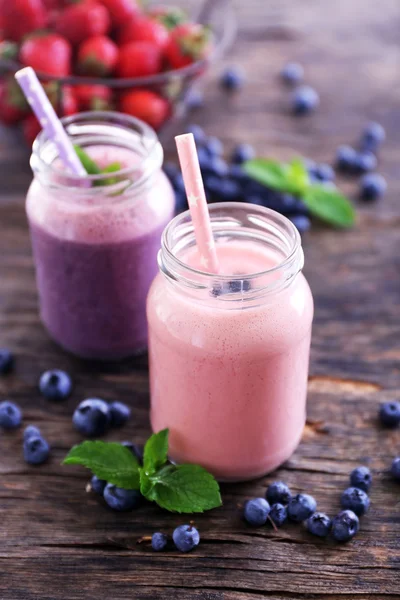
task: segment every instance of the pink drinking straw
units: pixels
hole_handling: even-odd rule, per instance
[[[194,138],[192,133],[176,136],[175,139],[181,168],[191,216],[193,224],[196,241],[200,255],[200,264],[207,272],[216,273],[219,271],[219,266],[215,248],[215,243],[211,228],[211,224],[205,192]]]
[[[57,116],[45,92],[38,79],[34,70],[30,67],[26,67],[15,73],[15,77],[23,92],[26,98],[48,138],[53,141],[57,148],[61,159],[66,168],[75,175],[84,177],[87,173],[76,153],[72,143],[61,122]]]

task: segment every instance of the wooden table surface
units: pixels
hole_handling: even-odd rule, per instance
[[[376,419],[378,402],[400,396],[400,257],[400,99],[399,70],[400,48],[400,12],[397,0],[339,0],[335,2],[279,0],[237,0],[241,31],[229,59],[245,66],[248,83],[241,93],[228,98],[217,88],[217,68],[207,82],[206,107],[195,118],[210,133],[221,136],[229,150],[238,141],[251,141],[260,154],[272,154],[283,159],[299,154],[330,162],[339,143],[354,143],[366,121],[373,118],[385,126],[388,139],[381,151],[379,171],[386,176],[390,187],[382,203],[360,208],[357,226],[349,232],[315,228],[304,240],[307,276],[314,294],[316,308],[313,335],[308,407],[309,419],[301,445],[291,459],[276,473],[253,483],[223,486],[224,507],[195,518],[203,541],[190,556],[174,552],[156,554],[136,540],[159,529],[169,531],[187,520],[149,506],[130,514],[113,513],[84,492],[88,476],[83,469],[59,466],[70,446],[82,440],[71,426],[72,410],[81,399],[93,395],[130,402],[134,416],[123,432],[110,434],[107,439],[133,439],[142,443],[149,434],[147,358],[107,366],[84,363],[63,353],[50,341],[40,323],[29,239],[23,204],[30,177],[26,151],[15,135],[2,132],[0,143],[0,343],[16,352],[16,373],[0,380],[0,395],[17,401],[24,410],[24,423],[37,423],[54,448],[50,462],[39,468],[28,467],[21,458],[21,432],[0,434],[0,599],[5,600],[113,600],[138,599],[233,600],[323,598],[327,600],[400,598],[400,487],[385,472],[400,448],[400,431],[382,431]],[[361,531],[354,541],[344,546],[312,538],[299,526],[285,526],[278,534],[268,527],[251,531],[238,517],[237,504],[249,496],[263,495],[268,482],[278,477],[288,482],[293,490],[314,493],[320,509],[333,515],[338,511],[340,492],[347,486],[349,471],[361,463],[369,465],[374,473],[371,510],[362,520]],[[305,65],[307,83],[314,85],[321,95],[321,109],[312,117],[296,120],[286,112],[287,93],[276,76],[286,60],[295,58]],[[46,402],[36,390],[39,373],[50,367],[66,368],[74,377],[76,387],[70,401],[57,405]],[[347,193],[356,195],[357,182],[342,182]]]

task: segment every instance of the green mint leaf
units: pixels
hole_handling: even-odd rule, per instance
[[[246,162],[243,167],[245,171],[249,176],[265,186],[281,191],[288,191],[288,168],[286,164],[272,160],[260,158],[256,158]]]
[[[78,145],[74,145],[74,148],[77,155],[88,175],[96,175],[101,174],[101,170],[94,160],[87,154],[85,150]]]
[[[339,227],[349,227],[353,225],[355,220],[355,211],[348,199],[337,190],[325,187],[319,184],[315,184],[309,186],[304,193],[302,199],[304,203],[309,209],[311,213],[320,219],[332,225]]]
[[[165,429],[153,435],[147,440],[144,449],[143,464],[143,468],[146,474],[152,474],[162,467],[167,462],[168,452],[168,442],[169,430]]]
[[[302,195],[310,183],[309,179],[309,175],[304,163],[301,159],[295,158],[289,163],[288,168],[287,174],[288,182],[288,189],[287,191],[295,194]]]
[[[135,456],[125,447],[118,443],[97,441],[86,441],[73,447],[68,454],[62,463],[67,465],[74,464],[78,464],[86,467],[91,470],[93,474],[102,479],[119,487],[126,489],[140,489],[140,484],[139,465]]]
[[[116,162],[110,164],[104,168],[102,169],[101,173],[103,174],[114,173],[119,171],[122,169],[122,165],[120,163]],[[117,177],[111,177],[103,179],[99,182],[97,182],[101,185],[112,185],[116,183],[119,181]]]
[[[221,506],[222,502],[218,484],[214,477],[203,468],[196,465],[184,464],[179,466],[170,465],[159,471],[150,478],[153,483],[146,496],[148,498],[155,501],[161,507],[172,512],[185,513],[194,513],[212,509]]]

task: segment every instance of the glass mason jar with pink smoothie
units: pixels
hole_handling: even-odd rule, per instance
[[[307,386],[313,306],[311,291],[302,273],[304,259],[299,233],[290,221],[272,210],[245,203],[225,203],[210,205],[210,215],[220,269],[218,275],[205,272],[197,250],[192,223],[188,212],[179,215],[165,228],[159,259],[160,272],[151,286],[147,304],[151,398],[151,420],[153,431],[170,428],[170,459],[179,463],[189,462],[203,465],[222,480],[244,480],[254,478],[273,470],[290,457],[300,441],[305,422]]]
[[[68,351],[84,358],[106,360],[117,360],[144,350],[147,346],[146,297],[151,283],[158,270],[157,257],[162,231],[173,215],[174,197],[172,189],[162,170],[163,150],[153,130],[139,120],[121,114],[109,112],[93,112],[73,116],[64,120],[64,125],[74,144],[78,144],[101,168],[110,167],[110,173],[78,177],[67,174],[59,159],[55,145],[42,132],[34,143],[31,161],[34,177],[27,196],[26,207],[30,228],[42,320],[52,338]]]

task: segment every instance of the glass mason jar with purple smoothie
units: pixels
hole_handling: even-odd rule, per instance
[[[147,349],[146,297],[151,283],[157,272],[157,255],[162,231],[174,213],[174,193],[162,169],[163,151],[154,131],[141,121],[118,113],[106,112],[81,113],[65,119],[63,123],[74,144],[79,145],[105,173],[83,177],[72,176],[63,169],[55,146],[42,131],[34,143],[31,161],[34,177],[27,196],[26,207],[30,228],[42,320],[52,338],[65,349],[83,358],[106,360],[118,360]]]

